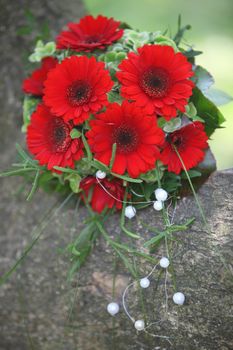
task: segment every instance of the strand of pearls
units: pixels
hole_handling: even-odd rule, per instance
[[[106,193],[114,199],[119,202],[127,204],[130,203],[125,209],[125,215],[128,219],[132,219],[136,214],[136,208],[131,204],[153,204],[153,208],[157,211],[162,210],[164,206],[164,202],[168,199],[168,192],[161,188],[157,188],[154,193],[155,195],[156,201],[150,201],[128,202],[120,200],[107,190],[100,180],[104,179],[106,177],[106,173],[102,171],[98,170],[96,173],[96,178],[97,182]],[[126,301],[126,297],[127,293],[131,287],[135,285],[139,281],[134,281],[127,286],[124,291],[122,297],[122,305],[125,313],[134,325],[135,329],[138,331],[144,331],[151,335],[155,337],[163,338],[169,341],[169,337],[151,334],[146,330],[153,324],[161,322],[161,320],[152,323],[146,326],[145,321],[141,319],[135,320],[130,314],[127,308]],[[139,283],[141,288],[145,289],[149,287],[151,283],[149,278],[154,272],[158,265],[165,270],[165,283],[164,287],[165,291],[165,308],[167,314],[168,306],[167,281],[168,275],[168,269],[170,262],[168,257],[162,257],[159,262],[159,263],[154,266],[148,275],[140,279]],[[110,302],[107,306],[107,310],[110,315],[115,316],[119,312],[120,308],[118,303],[114,302]],[[178,305],[183,305],[185,301],[185,297],[183,293],[177,291],[173,296],[173,302]],[[174,218],[175,209],[172,218],[172,222]],[[133,193],[139,197],[142,195],[140,195]]]

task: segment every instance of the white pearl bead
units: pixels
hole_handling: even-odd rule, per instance
[[[119,311],[119,305],[117,303],[113,302],[109,303],[107,306],[107,310],[109,314],[113,316],[117,314]]]
[[[173,300],[175,304],[179,305],[183,305],[185,300],[185,297],[183,293],[179,292],[175,293],[173,296]]]
[[[144,279],[143,277],[140,281],[140,286],[143,288],[148,288],[150,285],[150,281],[146,276]]]
[[[159,188],[157,189],[156,189],[154,193],[155,193],[155,196],[158,201],[162,201],[163,202],[167,200],[168,196],[168,195],[167,191],[163,190],[165,189]]]
[[[144,330],[145,326],[145,322],[142,320],[137,320],[134,324],[135,328],[139,331],[140,331]]]
[[[126,207],[125,210],[125,216],[130,219],[134,217],[136,215],[136,211],[135,207],[134,207],[130,205]]]
[[[153,205],[154,209],[157,211],[158,211],[162,210],[163,206],[163,202],[161,201],[155,201]]]
[[[100,170],[99,169],[96,173],[96,177],[99,179],[104,179],[106,177],[106,173]]]
[[[159,263],[162,268],[167,268],[169,266],[170,262],[168,258],[164,257],[161,258]]]

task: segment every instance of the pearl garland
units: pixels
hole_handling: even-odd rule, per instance
[[[150,280],[146,277],[145,277],[141,279],[140,282],[140,286],[145,289],[149,287],[150,285]]]
[[[116,302],[112,302],[107,305],[107,310],[109,314],[113,316],[117,314],[119,311],[119,306]]]
[[[96,173],[96,177],[99,179],[104,179],[106,177],[106,173],[100,170],[99,169]]]
[[[160,266],[163,268],[167,268],[169,266],[170,262],[168,258],[166,257],[162,257],[159,262]]]
[[[167,200],[168,196],[167,190],[166,192],[165,190],[161,188],[157,188],[154,193],[155,193],[155,198],[156,196],[157,201],[159,201],[163,202]]]
[[[173,296],[173,300],[175,304],[179,305],[183,305],[185,301],[185,296],[184,294],[180,292],[176,292]]]
[[[134,323],[134,327],[139,331],[141,331],[145,329],[145,324],[144,320],[138,320]]]
[[[132,219],[136,214],[136,208],[131,205],[130,205],[126,207],[125,210],[125,216],[130,219]]]

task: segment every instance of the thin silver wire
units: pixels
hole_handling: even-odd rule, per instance
[[[131,202],[125,201],[123,201],[119,199],[113,195],[106,189],[97,176],[96,175],[96,179],[98,183],[107,194],[117,201],[125,204],[151,204],[155,202],[153,201],[141,201],[135,202],[129,201]]]

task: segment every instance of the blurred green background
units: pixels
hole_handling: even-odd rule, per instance
[[[181,14],[183,24],[191,24],[192,28],[185,36],[185,40],[192,44],[195,44],[195,48],[205,53],[197,57],[197,63],[202,65],[209,70],[215,79],[215,87],[223,90],[233,96],[233,0],[85,0],[87,11],[94,15],[100,14],[111,16],[119,20],[126,22],[136,29],[153,31],[169,29],[173,34],[176,32],[178,15]],[[214,134],[210,143],[212,149],[216,158],[218,169],[223,169],[233,167],[233,101],[231,103],[220,108],[226,119],[225,128],[217,130]]]

